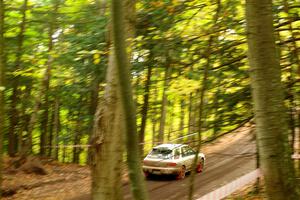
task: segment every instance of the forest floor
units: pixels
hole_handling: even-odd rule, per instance
[[[9,169],[4,170],[3,188],[6,195],[3,199],[16,199],[20,200],[24,199],[46,199],[51,200],[72,198],[72,197],[77,195],[78,191],[85,192],[89,192],[90,186],[90,169],[86,166],[82,166],[74,164],[62,164],[58,162],[52,161],[42,160],[43,166],[47,173],[46,175],[39,175],[33,173],[29,174],[19,170],[11,173]],[[6,167],[9,162],[6,158]]]
[[[46,175],[28,174],[22,171],[10,171],[8,166],[10,160],[6,158],[4,165],[4,174],[3,187],[6,194],[5,200],[21,200],[25,199],[40,200],[61,200],[65,199],[72,200],[86,200],[90,199],[90,171],[88,167],[74,164],[64,164],[54,161],[45,159],[41,160],[43,167],[47,173]],[[203,146],[202,151],[206,154],[207,160],[206,168],[204,172],[197,176],[195,181],[196,187],[196,197],[199,197],[225,184],[254,169],[255,169],[255,141],[249,127],[242,127],[236,131],[226,135],[209,144]],[[189,175],[183,180],[177,181],[168,177],[155,177],[151,180],[147,180],[147,185],[150,197],[150,199],[160,200],[169,199],[184,199],[187,194],[187,188],[189,181]],[[130,190],[128,184],[124,184],[124,199],[131,199]],[[239,193],[251,194],[251,190],[245,189]],[[237,193],[228,199],[241,199]],[[126,182],[126,176],[123,181]],[[253,198],[258,200],[260,198]]]

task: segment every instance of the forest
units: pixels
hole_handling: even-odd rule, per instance
[[[155,146],[162,143],[184,143],[200,149],[202,144],[209,143],[249,123],[256,123],[256,139],[269,199],[282,199],[282,192],[291,191],[289,199],[298,199],[300,193],[294,178],[299,172],[299,163],[290,159],[291,155],[299,152],[300,148],[300,3],[292,0],[203,0],[143,0],[137,1],[123,0],[0,0],[0,147],[2,156],[23,160],[30,156],[53,159],[61,163],[73,163],[92,166],[92,199],[101,199],[101,193],[111,193],[105,199],[122,199],[108,188],[98,189],[108,180],[100,177],[109,176],[114,180],[118,178],[121,166],[110,169],[104,166],[116,166],[118,162],[127,163],[134,199],[148,199],[140,172],[140,160]],[[108,181],[112,188],[120,181]],[[271,182],[275,176],[284,183]],[[270,171],[270,165],[279,165]],[[283,181],[282,177],[290,177]]]

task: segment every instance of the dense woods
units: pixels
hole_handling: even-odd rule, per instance
[[[300,16],[300,4],[291,0],[262,1],[247,0],[247,2],[236,0],[165,0],[118,1],[92,0],[0,0],[0,150],[10,157],[24,157],[32,155],[50,158],[65,163],[90,164],[92,170],[93,198],[98,198],[105,193],[107,199],[122,199],[120,177],[121,170],[127,167],[119,164],[128,160],[129,174],[133,183],[133,193],[142,194],[141,199],[146,199],[143,189],[136,187],[135,182],[140,186],[143,182],[134,172],[139,169],[136,156],[142,157],[155,145],[161,143],[187,143],[200,149],[202,143],[209,142],[253,120],[255,111],[258,130],[258,145],[261,150],[269,145],[270,149],[262,152],[262,160],[268,160],[275,152],[269,153],[277,148],[276,155],[285,159],[262,162],[263,169],[266,174],[266,183],[271,163],[285,170],[281,170],[277,167],[269,174],[292,177],[283,187],[294,188],[293,164],[290,158],[291,152],[299,152],[300,100]],[[116,26],[112,17],[111,5],[120,4],[124,17]],[[117,56],[116,42],[125,45],[127,61],[122,57]],[[258,30],[267,20],[269,30]],[[116,39],[116,27],[122,35],[121,41]],[[128,65],[127,72],[119,74],[126,65]],[[252,84],[254,95],[252,102],[250,81]],[[274,138],[263,143],[274,133]],[[193,185],[191,180],[190,190],[193,194]],[[297,173],[300,165],[295,165]],[[274,109],[267,110],[272,104]],[[269,132],[262,132],[270,127]],[[256,65],[260,58],[262,63]],[[110,168],[100,166],[115,166]]]

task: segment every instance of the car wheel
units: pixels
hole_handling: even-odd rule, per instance
[[[186,170],[185,166],[182,166],[182,167],[178,174],[176,178],[178,180],[184,179],[185,178]]]
[[[149,178],[150,174],[149,172],[143,172],[144,174],[144,176],[147,180]]]
[[[202,159],[201,158],[201,162],[197,165],[196,172],[199,173],[203,172],[204,164],[204,160]]]

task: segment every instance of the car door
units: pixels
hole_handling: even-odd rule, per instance
[[[195,155],[193,150],[189,147],[187,146],[183,146],[182,149],[182,160],[184,164],[185,165],[187,170],[191,170],[191,168],[193,164],[193,159]]]
[[[189,162],[188,160],[189,166],[190,167],[188,167],[190,171],[192,168],[193,164],[196,154],[196,153],[191,147],[187,146],[187,150],[189,157],[188,155]]]

